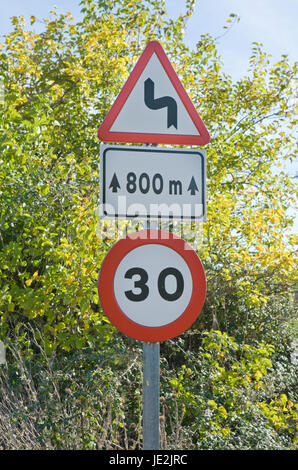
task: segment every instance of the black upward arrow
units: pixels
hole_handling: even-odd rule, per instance
[[[110,184],[109,188],[112,188],[112,192],[114,193],[116,192],[117,194],[117,190],[120,189],[121,189],[115,172],[114,174]]]
[[[191,192],[190,193],[191,195],[195,195],[198,190],[198,188],[195,180],[193,176],[190,182],[189,186],[187,190]]]

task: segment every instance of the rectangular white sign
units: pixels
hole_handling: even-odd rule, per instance
[[[100,214],[101,218],[118,219],[143,219],[206,220],[206,150],[190,150],[145,146],[109,145],[101,144],[100,173]]]

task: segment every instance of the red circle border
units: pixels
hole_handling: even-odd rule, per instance
[[[152,229],[133,233],[117,242],[110,250],[106,256],[101,266],[98,281],[98,291],[100,302],[105,313],[113,325],[120,331],[131,338],[147,342],[158,342],[171,339],[181,334],[192,325],[200,313],[204,304],[206,293],[206,279],[204,269],[201,261],[194,250],[181,238],[171,233],[159,230],[150,230]],[[193,285],[192,295],[188,305],[184,311],[177,319],[170,323],[162,326],[152,327],[141,325],[129,319],[120,308],[116,300],[114,293],[114,277],[119,264],[121,261],[129,252],[138,247],[147,244],[161,244],[172,249],[180,255],[188,265],[191,273]]]

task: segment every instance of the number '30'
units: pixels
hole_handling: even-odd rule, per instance
[[[184,280],[182,275],[180,271],[173,267],[169,267],[162,270],[159,275],[157,281],[158,292],[163,299],[167,301],[175,301],[179,299],[183,293],[184,289]],[[138,280],[134,280],[134,289],[140,289],[136,294],[133,290],[129,290],[125,291],[125,295],[130,301],[137,302],[144,301],[148,297],[149,293],[149,288],[147,284],[148,280],[148,274],[146,270],[138,267],[134,267],[126,271],[124,278],[128,279],[132,279],[136,275],[140,276]],[[176,279],[176,290],[173,292],[168,292],[166,288],[166,280],[168,276],[174,276]]]

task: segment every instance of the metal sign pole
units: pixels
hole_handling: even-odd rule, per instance
[[[143,450],[160,450],[159,421],[160,397],[160,343],[158,342],[153,343],[143,342]],[[147,220],[147,229],[150,230],[151,226],[151,222]]]
[[[143,450],[160,450],[159,433],[159,410],[160,390],[159,367],[160,347],[160,343],[153,343],[143,342],[143,361],[144,365],[143,374]]]

